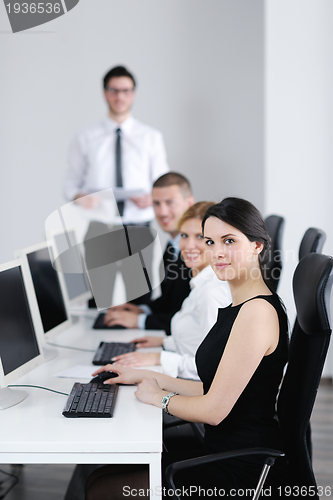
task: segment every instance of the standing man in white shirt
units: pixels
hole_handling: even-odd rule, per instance
[[[154,217],[151,195],[153,182],[162,175],[169,171],[163,137],[159,131],[140,122],[132,117],[131,110],[135,98],[136,88],[135,78],[124,66],[118,66],[111,69],[103,78],[104,96],[108,106],[108,116],[98,123],[85,129],[77,134],[71,145],[69,155],[69,167],[65,176],[64,189],[65,197],[70,201],[74,200],[84,208],[92,208],[95,202],[94,197],[86,197],[87,194],[114,187],[122,187],[128,190],[142,191],[141,195],[125,200],[117,200],[119,214],[114,223],[118,225],[120,230],[124,226],[148,226]],[[107,232],[101,225],[101,221],[93,221],[88,230],[86,240]],[[122,272],[127,292],[131,280]],[[116,274],[110,277],[110,289],[113,289]],[[116,261],[120,261],[119,255],[123,249],[118,249]],[[123,258],[127,257],[125,248]],[[120,266],[119,271],[124,271]]]

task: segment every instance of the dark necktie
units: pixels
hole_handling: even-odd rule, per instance
[[[116,173],[116,187],[123,187],[122,170],[122,166],[121,145],[121,130],[119,127],[116,131],[117,136],[116,139],[115,157]],[[124,201],[117,201],[118,210],[120,216],[123,216],[124,210]]]
[[[172,244],[173,243],[169,242],[164,253],[163,258],[165,270],[165,277],[167,277],[167,276],[170,271],[169,267],[176,262],[177,259],[176,250]]]

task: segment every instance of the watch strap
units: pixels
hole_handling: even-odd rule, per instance
[[[175,392],[171,392],[162,398],[162,408],[167,414],[171,415],[171,414],[168,410],[169,400],[174,396],[179,394]]]

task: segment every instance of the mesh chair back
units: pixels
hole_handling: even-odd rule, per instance
[[[292,484],[297,486],[316,487],[316,483],[312,468],[310,452],[307,441],[307,433],[310,419],[328,348],[331,334],[330,313],[330,297],[333,280],[333,258],[311,252],[300,261],[295,271],[293,281],[293,287],[297,316],[291,339],[290,352],[290,358],[278,400],[278,415],[286,441],[286,452],[290,467]],[[313,494],[312,498],[319,498]]]

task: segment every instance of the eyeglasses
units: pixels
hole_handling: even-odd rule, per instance
[[[121,89],[117,89],[112,87],[106,87],[108,88],[104,89],[112,95],[117,95],[121,93],[122,93],[126,96],[132,94],[130,93],[134,92],[134,88]]]

